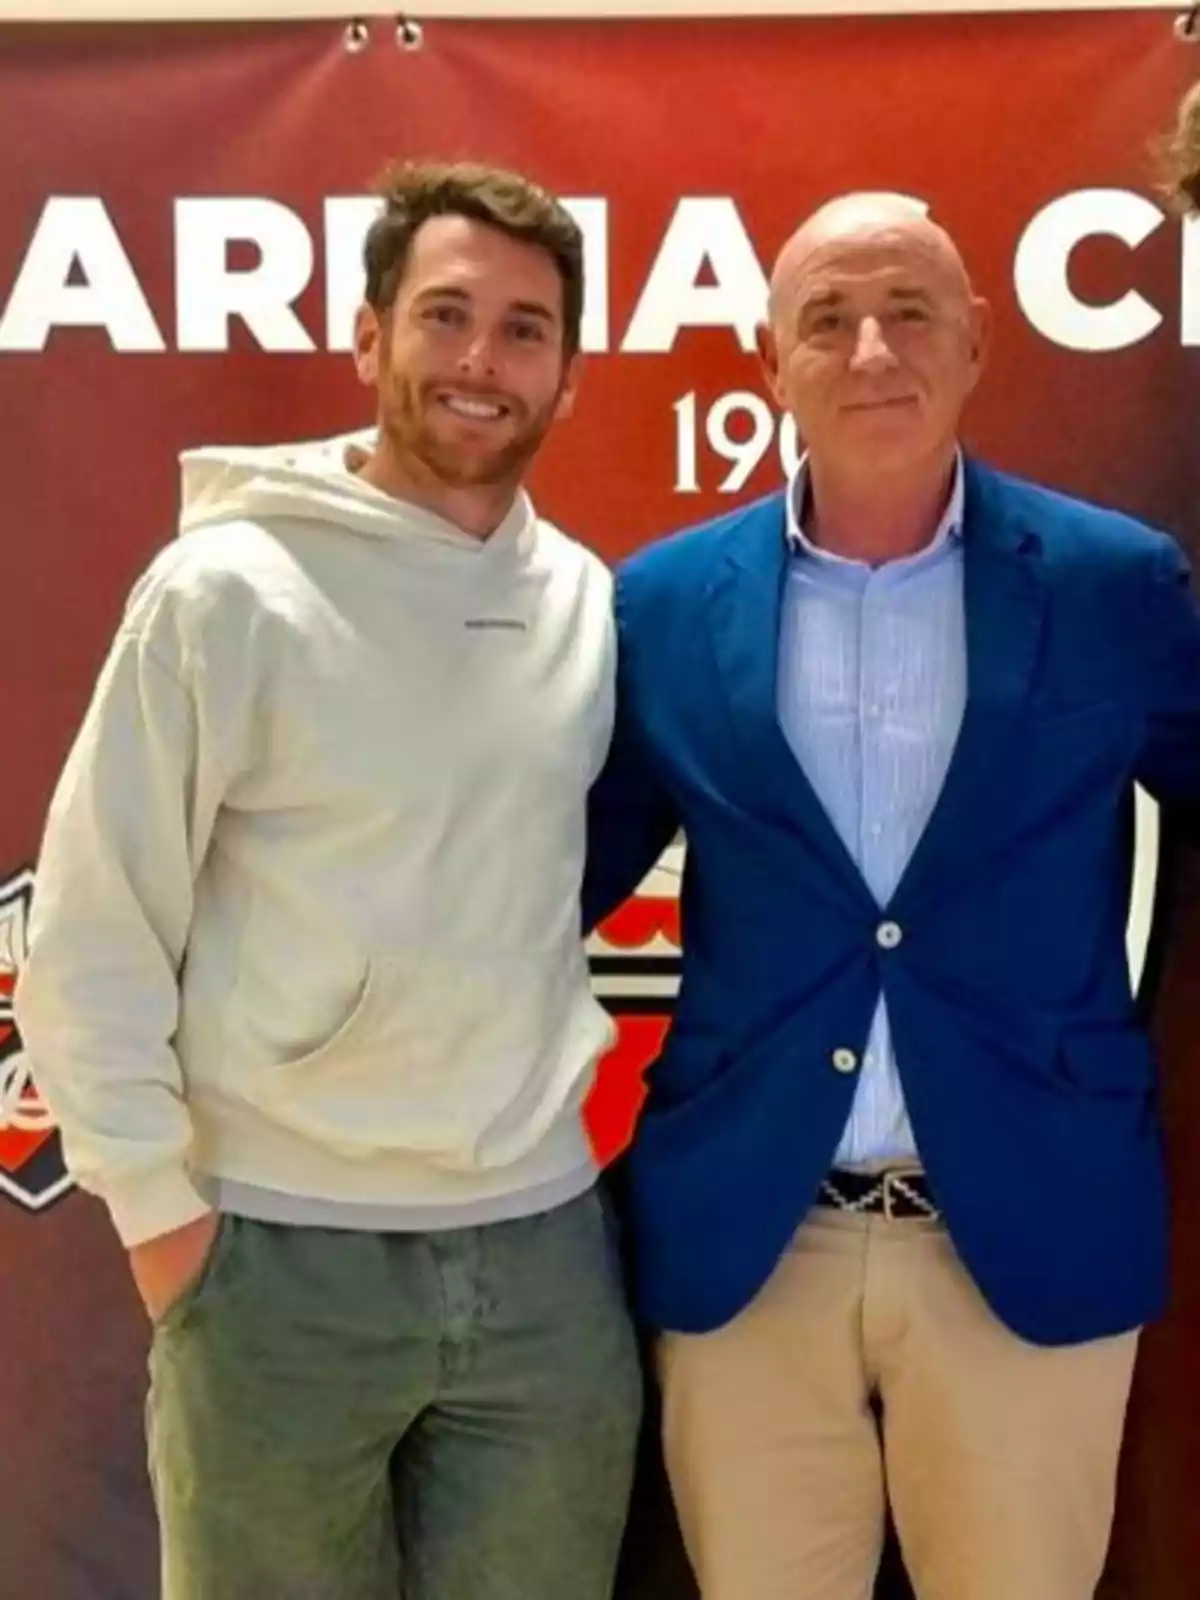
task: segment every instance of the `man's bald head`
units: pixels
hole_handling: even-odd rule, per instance
[[[814,258],[840,245],[902,244],[923,255],[944,272],[947,283],[956,285],[966,302],[972,298],[970,278],[956,243],[945,229],[931,219],[925,204],[906,195],[884,192],[863,192],[844,195],[825,203],[800,224],[779,253],[771,276],[769,310],[771,321],[786,310],[797,280]]]

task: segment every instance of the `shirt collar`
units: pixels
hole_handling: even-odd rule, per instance
[[[787,538],[791,552],[815,557],[822,560],[836,562],[844,559],[814,544],[805,533],[800,516],[808,485],[808,457],[806,453],[801,459],[788,487],[786,503]],[[965,474],[963,454],[961,448],[956,451],[953,485],[947,505],[932,541],[910,559],[923,558],[952,540],[961,540],[964,516],[965,494]]]

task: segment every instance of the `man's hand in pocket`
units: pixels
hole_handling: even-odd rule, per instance
[[[132,1247],[129,1252],[130,1264],[136,1286],[151,1320],[157,1323],[201,1274],[214,1243],[220,1220],[219,1213],[212,1211],[181,1227]]]

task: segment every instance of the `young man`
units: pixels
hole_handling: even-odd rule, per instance
[[[611,1025],[591,995],[579,923],[586,794],[609,745],[613,668],[609,577],[599,561],[535,515],[520,479],[555,420],[569,414],[578,380],[583,251],[578,227],[557,201],[521,177],[478,166],[393,169],[366,245],[367,290],[356,324],[356,370],[377,397],[378,428],[367,449],[202,450],[185,457],[182,534],[138,583],[52,805],[17,1013],[39,1084],[57,1113],[74,1176],[108,1202],[153,1326],[149,1420],[168,1600],[393,1600],[398,1568],[409,1600],[607,1600],[625,1511],[640,1396],[636,1356],[579,1107]]]
[[[681,823],[687,833],[682,991],[626,1168],[640,1309],[660,1337],[665,1451],[683,1531],[705,1600],[867,1600],[879,1557],[887,1498],[920,1600],[1090,1600],[1104,1562],[1137,1329],[1162,1308],[1166,1286],[1165,1198],[1152,1059],[1132,1002],[1125,946],[1130,808],[1135,780],[1159,797],[1200,795],[1200,625],[1180,549],[1160,532],[991,470],[959,449],[960,414],[983,369],[990,321],[951,239],[909,199],[855,194],[827,205],[799,230],[778,260],[761,348],[771,389],[809,447],[790,488],[638,554],[619,576],[618,722],[610,764],[594,795],[588,914],[598,916],[630,891]]]

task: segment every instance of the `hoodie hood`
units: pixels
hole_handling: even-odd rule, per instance
[[[368,537],[412,540],[414,536],[476,553],[513,545],[524,547],[533,536],[534,512],[526,493],[519,492],[508,515],[489,539],[482,541],[429,510],[387,494],[362,480],[356,472],[375,445],[374,428],[327,438],[263,447],[212,446],[182,452],[180,535],[231,521],[282,518],[330,523]]]

